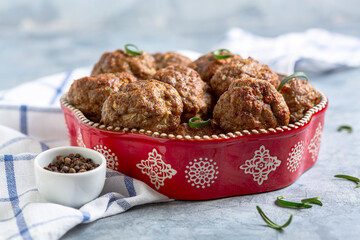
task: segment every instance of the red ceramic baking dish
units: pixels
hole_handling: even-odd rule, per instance
[[[69,104],[65,95],[60,99],[67,126],[71,145],[94,149],[105,155],[107,162],[107,167],[118,171],[146,183],[157,191],[171,198],[187,200],[196,200],[211,199],[239,195],[265,192],[282,188],[291,184],[304,172],[314,165],[318,157],[325,115],[328,103],[326,96],[322,94],[322,100],[318,105],[308,111],[304,117],[298,122],[274,129],[250,130],[210,136],[197,137],[184,136],[147,131],[142,129],[123,129],[102,125],[90,121],[80,111]]]

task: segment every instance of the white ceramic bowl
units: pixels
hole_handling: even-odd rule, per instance
[[[34,161],[35,176],[38,189],[42,197],[51,202],[77,208],[98,197],[102,190],[105,182],[106,168],[106,161],[104,156],[95,150],[79,147],[72,147],[69,146],[65,147],[52,148],[39,154]],[[71,153],[75,154],[77,153],[86,158],[91,158],[95,163],[100,165],[96,168],[87,172],[77,173],[59,173],[50,171],[43,168],[49,164],[49,163],[55,160],[58,155],[66,156]]]

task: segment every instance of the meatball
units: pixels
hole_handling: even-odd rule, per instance
[[[180,125],[180,119],[183,109],[183,104],[181,98],[175,88],[168,84],[154,80],[150,80],[146,81],[139,81],[127,84],[122,87],[119,92],[110,95],[103,105],[102,112],[102,123],[116,127],[122,127],[144,129],[153,131],[164,132],[174,131]]]
[[[212,88],[216,93],[217,97],[221,96],[235,80],[243,78],[246,75],[253,78],[265,80],[269,82],[276,87],[280,84],[278,75],[274,72],[266,65],[259,63],[258,61],[251,58],[246,59],[238,59],[233,61],[229,64],[219,69],[211,79],[210,84]]]
[[[154,57],[148,53],[143,51],[141,55],[133,55],[122,50],[118,48],[118,50],[111,52],[107,52],[103,54],[99,60],[94,66],[91,73],[92,76],[97,75],[103,73],[128,72],[132,74],[139,79],[150,79],[152,75],[156,72],[156,68],[155,61]]]
[[[155,60],[157,70],[164,68],[168,66],[175,65],[179,65],[188,66],[190,67],[194,65],[190,59],[189,58],[175,52],[168,52],[164,54],[163,53],[159,53],[153,54],[153,56]]]
[[[88,119],[95,122],[99,122],[101,118],[101,110],[104,102],[111,92],[117,92],[121,86],[127,83],[138,81],[135,77],[129,73],[124,72],[122,73],[111,73],[101,74],[96,76],[90,77],[84,77],[74,81],[71,86],[67,96],[69,103],[80,110]]]
[[[241,57],[240,56],[235,54],[231,57],[223,59],[216,59],[214,55],[214,51],[204,55],[194,61],[195,66],[193,67],[200,75],[202,80],[208,83],[210,82],[210,80],[218,69],[223,66],[230,63],[231,61],[241,59]],[[224,51],[222,51],[220,55],[224,55],[229,54],[228,52]]]
[[[279,126],[287,125],[289,123],[290,113],[284,99],[281,94],[277,91],[273,85],[266,81],[262,80],[256,80],[249,79],[245,80],[240,80],[236,82],[236,86],[232,87],[221,96],[214,108],[213,116],[215,120],[223,130],[230,132],[244,130],[273,128]]]
[[[154,79],[167,83],[174,87],[180,95],[183,102],[184,110],[181,118],[182,122],[187,122],[191,117],[197,116],[206,119],[209,114],[212,110],[214,102],[213,98],[211,94],[211,89],[206,83],[202,81],[198,73],[194,70],[188,67],[177,65],[169,66],[165,68],[160,70],[154,75]]]
[[[196,128],[188,126],[188,123],[182,123],[179,127],[175,133],[175,135],[180,135],[184,136],[188,135],[192,137],[198,136],[202,137],[206,135],[208,136],[217,135],[223,133],[223,132],[216,124],[212,119],[211,124],[203,127],[200,127]]]
[[[284,97],[285,101],[289,108],[290,112],[290,123],[294,123],[298,121],[303,118],[306,113],[309,109],[313,107],[320,102],[321,96],[319,92],[315,89],[313,87],[310,83],[304,80],[297,78],[293,78],[283,86],[281,88],[279,91],[282,95]]]

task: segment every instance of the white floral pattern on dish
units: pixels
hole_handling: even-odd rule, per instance
[[[214,180],[218,178],[216,176],[219,172],[215,162],[211,159],[205,158],[199,158],[198,160],[194,158],[193,162],[189,162],[189,166],[186,166],[187,170],[185,170],[186,176],[184,177],[188,178],[188,183],[189,183],[193,186],[197,186],[195,187],[200,188],[210,187],[210,185],[216,181]]]
[[[158,154],[156,149],[155,148],[150,152],[148,154],[148,158],[145,160],[141,160],[141,162],[135,165],[140,169],[141,169],[142,173],[148,175],[150,178],[152,184],[154,184],[156,189],[158,189],[162,186],[164,186],[164,182],[167,178],[170,179],[178,172],[176,170],[172,168],[170,164],[166,164],[162,159],[162,155]]]
[[[312,138],[308,147],[309,152],[311,153],[313,162],[315,162],[318,156],[320,148],[322,132],[322,126],[320,122],[318,126],[316,129],[314,137]]]
[[[111,152],[113,151],[105,146],[101,145],[96,145],[96,147],[94,147],[94,150],[98,151],[99,153],[103,154],[106,160],[107,168],[115,170],[118,170],[118,165],[119,165],[117,156],[113,153]]]
[[[301,163],[303,158],[304,148],[304,141],[300,141],[292,147],[288,157],[287,160],[287,167],[290,172],[294,172],[299,169]]]
[[[86,146],[83,141],[83,139],[80,128],[78,128],[77,133],[77,138],[76,142],[77,140],[77,145],[80,147],[86,147]]]
[[[245,170],[245,174],[252,174],[253,176],[253,180],[259,184],[261,186],[263,182],[268,179],[268,175],[271,171],[275,171],[277,167],[281,164],[281,161],[275,156],[270,156],[269,152],[270,151],[266,149],[264,145],[262,145],[259,149],[254,152],[254,156],[251,160],[246,160],[244,164],[240,166],[240,170],[241,169]]]

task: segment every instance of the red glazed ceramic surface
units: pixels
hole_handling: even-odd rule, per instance
[[[178,199],[194,200],[211,199],[230,196],[264,192],[279,189],[287,186],[294,182],[302,173],[314,165],[318,157],[325,114],[327,107],[327,98],[323,95],[321,103],[309,111],[304,118],[295,124],[274,129],[246,131],[210,136],[194,138],[155,133],[149,131],[132,129],[116,129],[88,121],[80,111],[68,104],[64,95],[61,101],[69,133],[70,145],[92,148],[105,155],[108,167],[140,180],[146,183],[157,191],[171,198]]]

